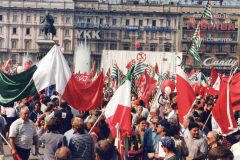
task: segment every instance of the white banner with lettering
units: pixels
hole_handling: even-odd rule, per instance
[[[164,72],[169,71],[171,75],[175,75],[176,71],[176,67],[177,57],[178,55],[182,60],[182,53],[180,52],[176,53],[172,52],[161,52],[141,51],[129,51],[123,50],[119,51],[115,50],[104,50],[102,55],[101,64],[101,68],[103,68],[104,74],[105,76],[105,74],[109,68],[110,68],[112,72],[112,67],[115,61],[122,72],[127,75],[127,69],[126,67],[128,63],[134,59],[136,63],[137,62],[141,61],[145,64],[151,64],[153,68],[157,62],[158,66],[160,75],[162,73],[166,73]],[[167,60],[163,61],[163,58]]]

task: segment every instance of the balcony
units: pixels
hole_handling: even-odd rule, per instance
[[[217,56],[227,56],[228,54],[228,52],[226,51],[214,51],[214,54]]]

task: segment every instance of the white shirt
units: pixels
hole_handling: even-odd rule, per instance
[[[16,112],[14,108],[8,108],[7,107],[6,112],[7,117],[16,117],[16,115],[17,117]]]
[[[143,107],[143,112],[142,110],[141,116],[147,118],[149,114],[149,112],[147,108]]]
[[[167,119],[171,119],[169,118],[175,113],[173,109],[168,115]]]
[[[72,114],[73,114],[73,117],[76,117],[80,115],[79,111],[74,108],[70,106]]]
[[[9,137],[14,137],[15,139],[15,145],[24,149],[30,149],[32,145],[32,141],[34,136],[37,136],[36,127],[35,129],[34,123],[30,120],[29,119],[26,123],[22,118],[20,118],[15,121],[14,121],[10,127]]]

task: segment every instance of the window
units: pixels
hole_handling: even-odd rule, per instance
[[[17,15],[13,15],[13,22],[16,22],[17,20]]]
[[[17,55],[16,54],[12,54],[11,56],[12,64],[15,64],[17,61]]]
[[[57,17],[54,17],[54,23],[57,23]]]
[[[183,43],[182,48],[183,51],[187,51],[187,44]]]
[[[17,34],[17,28],[13,28],[13,30],[12,34]]]
[[[143,20],[139,20],[139,26],[142,26],[143,24]]]
[[[117,48],[117,44],[110,44],[110,50],[116,50]]]
[[[128,44],[124,44],[123,46],[123,50],[130,50],[130,46]]]
[[[16,41],[12,41],[12,49],[16,49]]]
[[[219,44],[218,47],[219,52],[222,52],[223,50],[223,45]]]
[[[44,35],[44,32],[41,28],[39,31],[39,35]]]
[[[26,22],[30,22],[31,21],[31,17],[29,16],[26,17]]]
[[[67,51],[71,50],[70,49],[70,43],[69,42],[65,42],[64,45],[64,49]]]
[[[156,20],[152,20],[152,26],[156,26]]]
[[[207,53],[211,52],[211,45],[206,45],[206,52],[209,52]]]
[[[143,44],[140,44],[140,46],[138,50],[141,51],[143,51]]]
[[[186,39],[187,39],[188,34],[186,33],[188,32],[183,32],[183,38]]]
[[[169,44],[165,44],[164,48],[165,46],[165,52],[170,52],[171,51],[170,46]]]
[[[66,17],[66,23],[70,23],[70,17]]]
[[[207,33],[207,38],[211,38],[211,33]]]
[[[112,25],[116,25],[117,21],[116,19],[112,19]]]
[[[236,40],[236,34],[232,33],[231,34],[231,38],[232,40]]]
[[[104,45],[103,43],[99,43],[98,46],[98,50],[100,53],[103,49]]]
[[[154,45],[150,45],[150,50],[152,51],[156,51],[156,46]]]
[[[3,21],[3,15],[0,15],[0,21]]]
[[[129,31],[125,31],[125,38],[129,38]]]
[[[224,34],[223,33],[219,33],[219,38],[224,38]]]
[[[91,20],[90,18],[89,18],[87,18],[87,22],[89,22],[90,24]]]
[[[177,26],[177,19],[175,19],[175,26]]]
[[[69,36],[70,35],[69,30],[70,29],[65,29],[65,36]]]
[[[30,35],[30,28],[26,28],[26,35]]]
[[[142,39],[143,33],[144,32],[138,32],[138,39]]]
[[[231,53],[235,53],[236,52],[235,49],[235,45],[231,45],[230,50]]]
[[[102,26],[103,22],[103,18],[100,18],[100,23]]]
[[[170,33],[166,33],[166,39],[170,39],[171,38],[171,34]]]
[[[2,48],[2,40],[0,40],[0,48]],[[2,60],[1,56],[0,59]]]
[[[40,16],[40,23],[42,23],[44,19],[44,17],[42,16]]]
[[[2,27],[0,27],[0,34],[2,34]]]
[[[167,24],[165,25],[170,26],[171,24],[171,20],[167,20]]]
[[[151,34],[151,38],[154,39],[156,39],[156,32],[152,32]]]
[[[126,25],[129,25],[129,19],[126,19]]]
[[[25,44],[25,48],[26,50],[30,48],[30,41],[26,41]]]

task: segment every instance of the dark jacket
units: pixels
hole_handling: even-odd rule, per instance
[[[71,129],[72,128],[71,121],[72,117],[73,119],[73,114],[69,112],[68,113],[65,109],[62,109],[54,111],[54,113],[55,117],[56,117],[61,121],[62,125],[62,126],[59,130],[60,133],[63,134],[67,131]]]

